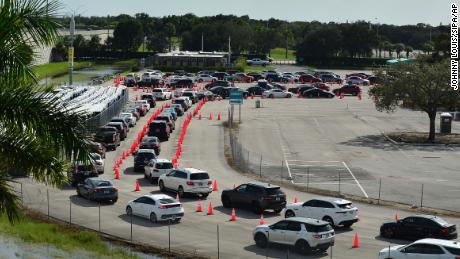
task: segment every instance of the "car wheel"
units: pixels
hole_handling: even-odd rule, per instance
[[[128,205],[126,209],[126,213],[128,216],[132,216],[133,215],[132,210],[133,209],[129,206]]]
[[[203,199],[206,199],[208,197],[209,193],[204,193],[201,195]]]
[[[343,226],[345,228],[349,228],[354,224],[352,223],[344,223]]]
[[[157,218],[155,213],[153,211],[150,215],[150,220],[152,223],[156,223],[157,222]]]
[[[148,179],[149,178],[147,174],[144,172],[144,179]],[[145,169],[144,168],[144,170],[145,170]]]
[[[223,196],[222,199],[222,203],[223,207],[228,208],[232,207],[232,204],[230,198],[227,196]]]
[[[287,94],[286,97],[287,98],[291,98],[293,96],[291,94]]]
[[[176,223],[180,223],[181,219],[182,218],[177,218],[173,221]]]
[[[308,243],[307,241],[303,240],[298,240],[295,244],[295,250],[299,253],[303,255],[309,254],[311,252],[311,248]]]
[[[257,202],[253,202],[252,204],[253,212],[257,214],[262,214],[264,210],[261,207]]]
[[[116,198],[112,200],[112,204],[116,203],[118,199],[119,198]]]
[[[182,186],[179,186],[177,192],[177,194],[180,196],[178,197],[183,197],[184,195],[184,190]]]
[[[394,236],[394,230],[390,228],[384,228],[381,232],[381,236],[387,238],[393,238]]]
[[[274,211],[277,215],[278,214],[284,209],[280,208],[282,209],[274,209]]]
[[[322,220],[327,222],[333,227],[334,227],[334,223],[331,217],[327,216],[324,216]]]
[[[285,212],[285,218],[295,217],[295,213],[291,210],[289,210]]]
[[[163,181],[159,181],[159,188],[162,193],[163,191],[164,193],[165,189]]]
[[[260,233],[257,233],[254,238],[255,241],[257,246],[261,248],[266,248],[268,244],[268,242],[267,238],[264,234]]]

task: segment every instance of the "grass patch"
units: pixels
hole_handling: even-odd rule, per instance
[[[395,141],[399,142],[415,144],[425,144],[431,142],[427,142],[428,136],[429,134],[426,132],[393,132],[386,135]],[[436,133],[435,140],[434,144],[460,144],[460,134],[450,133],[452,134],[444,134]]]
[[[32,67],[32,71],[36,74],[39,80],[44,78],[47,77],[53,77],[68,73],[69,67],[69,65],[67,61],[62,61],[64,62],[55,62],[36,66]],[[87,61],[82,61],[84,62],[74,62],[74,70],[77,70],[83,68],[89,67],[93,64],[92,63]]]
[[[288,49],[288,54],[286,59],[286,57],[285,48],[275,48],[270,51],[270,57],[274,60],[287,60],[294,61],[296,60],[296,56],[294,50]]]
[[[140,257],[130,255],[122,249],[115,249],[111,250],[101,239],[96,233],[88,231],[67,228],[60,225],[49,223],[44,223],[23,214],[18,222],[13,225],[11,225],[5,216],[0,216],[0,233],[16,237],[26,242],[41,244],[45,243],[46,244],[52,245],[59,249],[69,252],[84,251],[99,258],[117,258],[136,259]]]

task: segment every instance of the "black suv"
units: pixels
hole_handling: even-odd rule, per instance
[[[155,96],[154,98],[153,94],[149,93],[146,93],[141,95],[141,100],[147,100],[150,105],[151,109],[152,108],[156,106]]]
[[[107,150],[108,149],[116,150],[117,147],[120,146],[120,134],[119,134],[117,129],[113,127],[110,127],[104,126],[99,128],[94,137],[95,141],[103,144]]]
[[[74,162],[71,167],[69,178],[72,186],[76,187],[78,183],[81,183],[88,178],[93,177],[98,177],[99,175],[95,167],[92,163],[85,163],[78,161],[79,162]]]
[[[146,166],[149,162],[150,160],[158,158],[156,156],[156,155],[155,151],[151,149],[138,149],[134,154],[133,152],[134,158],[134,172],[144,172],[144,166]]]
[[[223,191],[221,197],[222,204],[226,208],[244,207],[251,208],[256,214],[260,214],[267,209],[273,209],[277,213],[281,212],[286,207],[286,196],[279,186],[268,184],[270,183],[251,183],[243,184],[233,189]]]
[[[170,133],[171,132],[169,127],[166,121],[159,121],[155,120],[151,122],[149,126],[148,136],[156,136],[161,141],[166,141],[169,139]]]

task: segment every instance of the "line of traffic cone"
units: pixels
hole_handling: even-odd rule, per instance
[[[202,204],[201,199],[198,204],[198,206],[196,212],[203,212]]]
[[[214,215],[213,210],[212,201],[210,201],[208,207],[207,215]]]
[[[209,118],[209,120],[212,120],[212,113],[210,113]]]
[[[217,183],[216,179],[215,181],[214,179],[213,190],[214,191],[218,191],[219,189]]]
[[[259,220],[259,225],[264,225],[265,224],[265,220],[264,219],[263,214],[261,214],[260,221]]]
[[[298,199],[296,195],[294,198],[294,203],[298,203]]]
[[[217,120],[220,121],[221,119],[220,113],[218,113]]]

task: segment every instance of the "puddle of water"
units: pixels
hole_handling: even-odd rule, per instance
[[[94,79],[101,78],[108,75],[112,75],[117,73],[121,71],[120,68],[104,65],[93,65],[95,66],[74,71],[73,80],[75,84],[86,84],[90,83]],[[61,85],[69,81],[69,74],[65,74],[60,76],[54,77],[50,77],[43,79],[40,83],[44,84]]]
[[[29,259],[53,259],[57,258],[76,259],[92,259],[96,257],[92,254],[81,250],[77,251],[69,252],[44,244],[29,243],[10,237],[0,235],[0,259],[26,258]],[[156,256],[133,251],[128,248],[123,247],[119,246],[106,242],[107,246],[112,250],[117,249],[121,249],[125,251],[129,254],[134,255],[141,259],[162,259]]]

